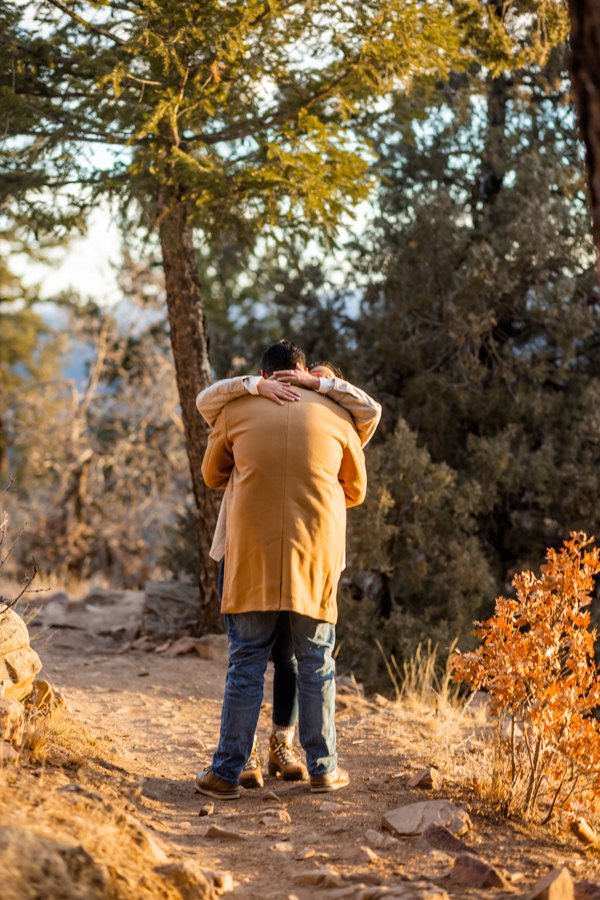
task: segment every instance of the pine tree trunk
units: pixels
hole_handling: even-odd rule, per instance
[[[573,91],[577,109],[581,135],[586,147],[586,161],[592,218],[593,240],[598,253],[598,272],[600,280],[600,5],[597,0],[569,0],[571,27],[571,71]]]
[[[188,223],[185,203],[169,208],[167,196],[159,190],[158,202],[160,222],[160,233],[171,339],[194,496],[196,501],[198,530],[200,603],[197,626],[199,634],[224,630],[217,589],[218,569],[216,563],[208,557],[217,518],[219,495],[205,486],[201,472],[201,466],[208,439],[208,428],[196,407],[196,397],[210,382],[210,369],[206,321],[191,228]]]

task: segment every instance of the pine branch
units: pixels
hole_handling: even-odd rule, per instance
[[[48,0],[48,2],[52,4],[74,20],[89,30],[93,32],[108,38],[120,46],[127,46],[128,42],[121,39],[107,30],[94,25],[70,10],[57,0]]]

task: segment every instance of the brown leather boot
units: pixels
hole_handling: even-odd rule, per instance
[[[279,731],[270,737],[269,747],[268,772],[270,776],[280,776],[283,780],[294,781],[308,781],[308,773],[306,768],[300,761],[292,748],[293,732]]]
[[[320,792],[331,792],[346,787],[349,783],[349,775],[345,770],[338,766],[333,772],[323,776],[310,776],[311,792],[315,793]]]
[[[261,788],[265,785],[261,768],[261,761],[258,752],[257,738],[255,734],[253,746],[251,754],[240,775],[239,782],[240,786],[246,789]]]
[[[224,782],[215,777],[209,769],[199,772],[196,780],[196,784],[198,789],[201,793],[214,799],[224,800],[239,799],[240,795],[239,785]]]

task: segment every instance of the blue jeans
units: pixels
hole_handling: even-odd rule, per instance
[[[294,727],[298,716],[298,689],[297,685],[298,671],[298,664],[295,656],[288,614],[281,614],[279,621],[278,633],[272,648],[271,655],[274,666],[273,689],[273,707],[272,720],[275,725],[281,728]],[[222,601],[225,562],[224,557],[220,564],[218,583],[219,597]]]
[[[251,752],[263,697],[264,676],[268,660],[279,631],[280,617],[288,617],[294,651],[298,666],[299,728],[300,743],[306,753],[308,773],[312,776],[321,776],[331,773],[337,765],[335,722],[335,663],[332,656],[335,640],[335,626],[295,612],[256,612],[225,615],[229,644],[229,663],[224,694],[219,745],[210,768],[216,778],[237,785],[240,773]]]

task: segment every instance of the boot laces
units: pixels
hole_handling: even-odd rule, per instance
[[[252,770],[251,771],[258,769],[263,764],[263,760],[259,756],[256,746],[252,751],[250,756],[247,762],[244,767],[244,771]]]
[[[275,750],[280,761],[283,765],[289,764],[293,764],[297,762],[293,751],[290,746],[283,742],[278,744]]]

